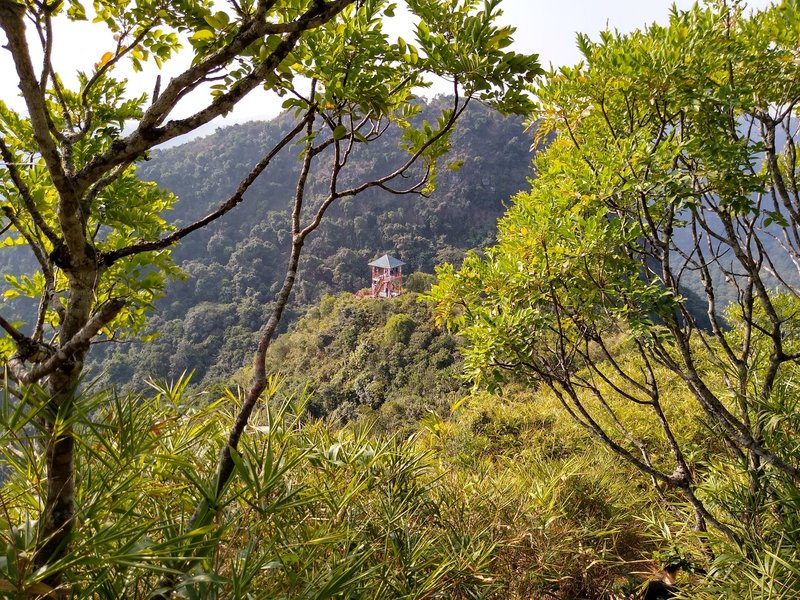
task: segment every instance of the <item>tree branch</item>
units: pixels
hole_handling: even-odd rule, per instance
[[[449,118],[442,128],[407,159],[405,163],[384,177],[378,178],[338,193],[338,197],[355,196],[372,187],[379,187],[406,173],[429,148],[447,134],[455,124],[457,120],[469,104],[471,97],[466,97],[465,101],[459,106],[460,96],[456,93],[454,100],[454,106]]]
[[[14,342],[18,344],[23,343],[29,340],[29,338],[23,334],[17,329],[9,322],[0,315],[0,328],[4,329],[14,341]]]
[[[138,45],[156,24],[152,23],[148,27],[144,27],[129,45],[123,47],[121,41],[118,42],[116,50],[113,57],[99,67],[85,85],[81,92],[81,103],[85,110],[89,110],[88,105],[88,96],[92,88],[102,76],[120,61],[124,56]]]
[[[26,231],[22,224],[17,217],[12,207],[8,206],[2,206],[3,212],[15,228],[25,239],[34,254],[35,257],[39,263],[46,278],[52,278],[52,268],[48,258],[42,245],[30,233]]]
[[[235,193],[215,210],[199,220],[170,234],[164,238],[153,241],[141,241],[123,248],[100,254],[99,261],[103,266],[108,267],[118,260],[125,257],[166,248],[174,244],[191,233],[206,226],[224,215],[242,202],[244,194],[270,163],[272,159],[302,131],[311,116],[310,111],[292,130],[283,137],[280,141],[250,172],[240,183]]]
[[[309,10],[292,22],[284,24],[251,21],[243,25],[236,37],[222,48],[189,68],[170,82],[144,114],[136,131],[115,144],[104,153],[91,161],[77,174],[77,186],[79,190],[84,190],[117,164],[133,159],[154,146],[191,131],[232,109],[243,97],[261,83],[266,75],[274,70],[295,47],[303,32],[320,26],[330,20],[355,0],[336,0],[329,3],[314,4]],[[284,38],[267,58],[250,73],[233,86],[230,91],[219,96],[206,107],[188,118],[171,121],[164,127],[158,127],[174,107],[178,99],[186,90],[195,86],[210,72],[225,65],[254,41],[268,34],[285,34]]]
[[[31,384],[50,374],[72,358],[74,354],[89,345],[93,337],[119,313],[128,301],[124,298],[114,298],[105,303],[73,337],[59,348],[48,358],[30,370],[24,368],[24,358],[17,354],[11,356],[7,362],[7,366],[16,380],[24,384]]]
[[[25,35],[25,6],[11,0],[0,0],[0,26],[6,34],[9,48],[13,57],[19,80],[20,88],[28,110],[35,140],[49,171],[54,185],[59,192],[72,192],[71,183],[63,167],[62,161],[55,143],[50,134],[50,120],[45,101],[44,92],[41,88],[34,71],[30,53]]]

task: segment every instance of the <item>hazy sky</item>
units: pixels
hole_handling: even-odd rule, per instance
[[[581,58],[575,44],[575,32],[588,33],[594,40],[600,31],[606,28],[627,32],[653,22],[666,23],[672,5],[685,9],[693,5],[695,0],[601,0],[563,0],[559,1],[527,0],[503,0],[502,9],[504,13],[502,20],[516,27],[516,47],[517,51],[539,53],[543,66],[573,64]],[[752,8],[763,8],[773,3],[769,0],[750,0],[746,3]]]
[[[502,6],[504,13],[501,20],[517,28],[514,48],[519,52],[538,53],[543,66],[573,64],[580,59],[575,43],[575,32],[586,32],[593,38],[606,27],[626,32],[654,21],[665,23],[672,0],[544,0],[504,0]],[[75,79],[69,76],[77,68],[88,70],[107,51],[113,48],[112,36],[99,25],[88,23],[60,23],[61,28],[54,55],[56,66],[68,84]],[[279,111],[280,101],[262,92],[243,101],[229,119],[240,120],[272,117]],[[8,51],[4,47],[0,52],[0,97],[16,108],[22,108],[15,84],[15,75]],[[153,66],[143,75],[136,76],[129,85],[130,89],[138,93],[151,91],[157,71]],[[196,105],[208,98],[205,93],[194,102],[186,101],[180,113],[188,113]],[[755,9],[771,4],[770,0],[750,0],[749,5]],[[686,8],[692,4],[692,0],[677,0],[678,8]],[[5,44],[4,36],[0,32],[0,46]],[[407,32],[402,34],[407,40],[413,37]],[[169,70],[165,77],[175,73]],[[403,26],[399,23],[398,34]]]

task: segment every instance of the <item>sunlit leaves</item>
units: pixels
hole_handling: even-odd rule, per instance
[[[201,29],[192,34],[190,40],[197,41],[201,42],[210,40],[214,39],[214,31],[207,29]]]
[[[71,20],[78,21],[83,21],[87,19],[86,10],[82,3],[77,0],[71,0],[68,4],[67,11],[67,15]]]
[[[118,46],[112,55],[115,59],[118,53],[127,55],[135,71],[140,71],[146,62],[152,59],[159,67],[181,47],[175,31],[185,31],[187,21],[196,19],[197,11],[202,9],[204,3],[188,2],[165,3],[156,1],[131,3],[98,1],[93,2],[93,22],[105,24],[113,34]],[[71,18],[87,18],[86,11],[75,1],[67,11]]]
[[[496,26],[493,21],[499,13],[499,0],[490,1],[481,4],[472,0],[450,0],[444,3],[417,0],[409,3],[412,11],[420,16],[421,20],[417,27],[417,39],[425,57],[425,63],[432,72],[449,79],[455,79],[469,91],[503,111],[512,113],[515,107],[529,102],[523,91],[526,85],[542,72],[536,55],[523,55],[502,50],[510,45],[513,28]]]
[[[648,245],[674,248],[673,231],[687,225],[691,212],[707,202],[718,215],[741,217],[757,214],[756,198],[768,188],[768,172],[751,168],[763,151],[763,143],[744,134],[748,115],[760,115],[771,106],[774,113],[797,97],[799,74],[795,46],[774,23],[788,14],[797,20],[796,10],[787,6],[745,18],[734,9],[736,27],[733,35],[726,28],[722,9],[710,7],[673,12],[668,28],[656,25],[627,35],[603,31],[598,42],[578,36],[584,62],[551,72],[537,89],[537,139],[557,138],[535,162],[537,177],[530,192],[520,194],[499,226],[498,245],[481,258],[470,256],[461,271],[444,270],[433,295],[440,301],[440,318],[460,327],[472,341],[472,374],[480,378],[483,368],[523,371],[521,364],[542,378],[571,368],[570,363],[548,364],[548,353],[568,359],[573,347],[621,324],[642,341],[664,335],[663,323],[672,319],[684,298],[668,285],[668,276],[647,275]],[[763,218],[768,225],[787,223],[780,210],[765,210]],[[438,37],[428,26],[419,28],[423,39]],[[797,168],[783,157],[780,164],[786,173]]]
[[[217,11],[216,13],[210,14],[204,16],[204,20],[215,30],[224,30],[230,23],[230,17],[226,12],[222,11]]]
[[[123,396],[110,392],[81,394],[71,421],[82,458],[79,464],[81,518],[65,561],[75,597],[146,598],[158,587],[159,578],[181,560],[192,564],[179,575],[178,588],[186,597],[343,597],[349,595],[385,600],[417,596],[465,597],[486,595],[491,587],[493,536],[458,519],[464,514],[451,506],[449,487],[437,481],[434,458],[411,441],[371,439],[366,429],[334,432],[307,420],[301,415],[307,398],[285,397],[277,380],[271,378],[265,403],[258,411],[234,461],[238,476],[218,497],[208,488],[216,458],[232,420],[228,406],[242,402],[237,393],[227,390],[212,399],[190,393],[188,375],[169,382],[151,381],[151,396]],[[38,431],[37,413],[43,404],[33,389],[22,404],[0,396],[0,461],[3,465],[6,508],[2,514],[0,578],[34,591],[44,573],[31,568],[28,558],[34,549],[43,452],[23,431]],[[180,527],[202,495],[212,497],[215,509],[209,523],[183,534]]]
[[[177,198],[151,183],[141,182],[136,176],[134,167],[128,167],[95,194],[87,214],[85,228],[92,233],[91,242],[97,251],[107,251],[123,247],[137,240],[155,240],[171,229],[163,216]],[[113,296],[125,295],[131,302],[105,331],[108,336],[117,328],[116,337],[138,332],[145,324],[145,313],[162,293],[166,279],[179,274],[167,250],[121,261],[103,272],[97,285],[96,302],[101,303]],[[72,159],[77,167],[86,163],[108,148],[120,134],[127,121],[140,116],[144,97],[126,98],[125,83],[109,77],[103,77],[87,91],[86,98],[92,104],[91,133],[83,137],[72,146]],[[30,123],[0,104],[0,132],[19,162],[17,171],[29,191],[30,197],[44,221],[52,230],[59,231],[57,212],[59,199],[41,158],[28,159],[31,148],[35,147]],[[0,177],[7,201],[28,233],[35,236],[47,254],[54,250],[51,240],[39,232],[17,188],[8,181],[8,174],[5,170]],[[45,293],[45,278],[38,272],[31,278],[24,274],[7,274],[6,298],[21,296],[36,300]],[[68,287],[66,274],[57,269],[54,274],[53,290],[58,298],[47,307],[46,322],[53,328],[58,328],[66,300],[60,296]],[[49,99],[55,116],[62,114],[58,107],[69,109],[73,118],[78,120],[83,100],[79,94],[63,89],[59,95],[52,94]],[[3,246],[21,244],[22,237],[6,235],[3,239]],[[85,87],[90,78],[80,74],[79,83]],[[66,123],[62,121],[56,125],[66,127]]]

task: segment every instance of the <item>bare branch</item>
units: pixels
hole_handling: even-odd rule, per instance
[[[24,384],[31,384],[50,374],[70,360],[75,353],[87,347],[95,335],[112,320],[120,312],[127,302],[126,298],[114,298],[105,303],[72,338],[55,351],[50,357],[29,370],[24,369],[24,360],[17,353],[7,360],[7,365],[16,380]]]
[[[0,328],[4,329],[13,340],[18,344],[23,343],[29,340],[29,338],[23,334],[17,329],[9,322],[0,315]]]
[[[384,184],[378,184],[379,188],[393,195],[404,195],[419,194],[423,196],[427,195],[422,193],[422,189],[430,179],[431,171],[431,167],[427,166],[425,171],[415,183],[408,187],[401,189],[396,189]]]
[[[88,96],[94,86],[102,77],[107,72],[111,69],[125,56],[137,46],[138,46],[155,25],[155,22],[143,28],[130,44],[123,46],[121,40],[117,43],[117,48],[112,58],[111,58],[99,67],[84,86],[81,92],[81,102],[85,110],[88,109]]]
[[[302,245],[303,240],[297,237],[300,231],[300,222],[305,194],[305,188],[314,158],[323,150],[313,148],[313,133],[315,117],[319,113],[314,102],[317,82],[315,78],[311,83],[311,89],[308,102],[309,110],[308,108],[306,127],[306,138],[303,162],[296,186],[291,214],[291,229],[293,244],[293,250],[296,244]]]
[[[69,128],[73,127],[72,118],[66,104],[61,87],[53,69],[52,62],[53,39],[52,30],[52,12],[54,8],[45,4],[40,4],[29,20],[33,23],[39,37],[43,53],[42,66],[39,85],[44,94],[48,84],[48,78],[52,77],[54,91],[61,108],[64,119]],[[49,124],[52,134],[60,141],[64,141],[64,136],[55,127],[51,120]]]
[[[460,97],[457,93],[454,100],[454,107],[449,118],[442,128],[407,159],[405,163],[387,175],[337,193],[336,197],[329,197],[323,205],[325,209],[335,200],[342,197],[355,196],[373,187],[379,187],[405,174],[424,154],[431,146],[448,134],[470,102],[470,97],[467,97],[463,103],[459,104]],[[318,226],[325,211],[321,210],[312,222],[306,229],[312,231]]]
[[[20,88],[28,110],[35,140],[50,173],[54,185],[60,192],[71,191],[71,184],[64,169],[57,147],[50,134],[50,120],[45,101],[44,93],[35,74],[25,34],[25,25],[24,21],[25,5],[6,0],[0,3],[0,26],[6,34],[9,48],[13,57],[20,84]]]
[[[288,133],[281,140],[250,172],[240,183],[235,193],[215,210],[199,220],[174,232],[162,239],[153,241],[141,241],[126,247],[101,254],[99,258],[102,265],[109,266],[121,258],[168,247],[174,244],[191,233],[206,226],[224,215],[242,202],[244,194],[258,177],[266,168],[274,157],[302,131],[310,117],[310,113]]]

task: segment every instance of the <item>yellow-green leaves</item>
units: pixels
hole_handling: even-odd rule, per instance
[[[26,275],[21,275],[17,277],[10,274],[4,274],[4,278],[6,282],[10,287],[2,294],[5,299],[12,299],[21,296],[33,298],[39,297],[45,285],[44,277],[39,273],[34,273],[33,277]]]
[[[204,19],[206,23],[216,30],[223,30],[228,26],[230,22],[230,18],[228,14],[222,11],[219,11],[213,14],[204,15]]]
[[[11,236],[10,235],[0,239],[0,247],[4,247],[21,246],[26,244],[25,239],[19,236]]]
[[[417,28],[417,41],[428,69],[440,76],[455,78],[470,92],[504,112],[513,112],[530,108],[530,101],[525,92],[525,85],[530,83],[542,72],[536,55],[525,55],[504,51],[512,42],[513,27],[497,27],[493,21],[500,13],[498,1],[484,2],[480,11],[479,3],[469,0],[451,0],[445,3],[419,1],[409,2],[410,9],[421,18]]]
[[[71,20],[76,21],[83,21],[87,20],[86,10],[82,4],[77,0],[72,0],[68,2],[67,11],[67,15]]]
[[[206,41],[214,39],[215,35],[213,31],[209,29],[201,29],[191,34],[193,35],[189,38],[194,41]]]

